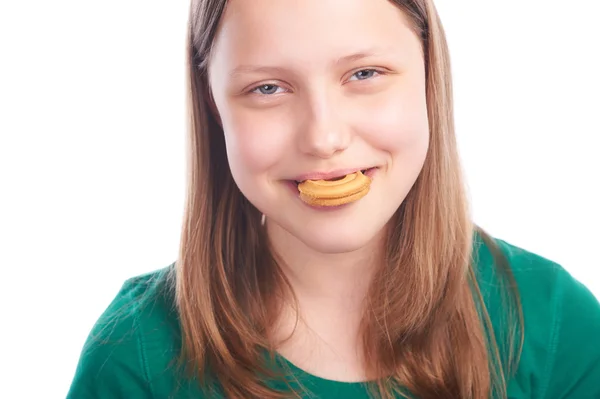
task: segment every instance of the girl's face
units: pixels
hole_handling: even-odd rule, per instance
[[[209,68],[209,81],[215,104],[224,131],[230,170],[241,192],[272,222],[312,249],[327,253],[347,252],[362,247],[378,235],[405,198],[422,168],[428,147],[429,130],[426,105],[424,60],[420,43],[402,12],[388,0],[233,0],[228,3],[216,39]],[[358,201],[335,209],[311,207],[300,200],[295,181],[308,174],[363,170],[375,166],[370,192]]]

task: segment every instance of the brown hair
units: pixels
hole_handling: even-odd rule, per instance
[[[390,222],[385,263],[377,273],[368,295],[368,308],[363,319],[363,332],[368,370],[373,396],[388,398],[404,389],[421,398],[463,398],[486,399],[492,394],[506,398],[506,375],[515,371],[522,344],[514,351],[516,335],[508,335],[508,356],[502,357],[478,286],[472,257],[474,232],[478,232],[492,252],[505,279],[510,309],[517,309],[517,320],[509,321],[509,326],[522,321],[518,292],[509,266],[491,238],[471,223],[454,132],[452,91],[449,56],[445,35],[432,0],[393,0],[394,4],[404,12],[421,41],[425,60],[427,104],[430,127],[430,145],[423,169],[411,190]],[[207,77],[207,65],[219,22],[227,0],[191,0],[187,53],[189,122],[188,187],[179,258],[176,264],[176,298],[182,331],[181,364],[191,376],[199,376],[201,384],[208,385],[208,375],[213,377],[227,397],[268,399],[291,396],[266,386],[265,379],[272,375],[263,353],[274,353],[273,343],[268,340],[269,330],[279,311],[277,299],[290,288],[268,247],[260,221],[260,214],[239,191],[228,168],[223,132],[211,110]]]

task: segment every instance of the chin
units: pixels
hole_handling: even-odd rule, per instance
[[[317,252],[327,254],[333,254],[353,252],[371,244],[381,231],[381,227],[374,225],[372,220],[371,225],[367,225],[359,223],[341,222],[336,224],[330,223],[322,223],[326,221],[317,221],[313,223],[308,223],[298,227],[292,234],[309,248]]]

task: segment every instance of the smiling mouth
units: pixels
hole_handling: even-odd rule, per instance
[[[315,180],[309,179],[296,184],[296,188],[299,192],[299,198],[305,203],[310,206],[325,207],[332,209],[337,209],[337,207],[358,201],[364,197],[369,193],[372,179],[372,173],[368,173],[368,169],[348,173],[341,177],[329,175],[331,179],[323,179]],[[324,177],[328,175],[321,175]]]

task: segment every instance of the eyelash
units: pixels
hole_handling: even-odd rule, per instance
[[[257,91],[266,86],[280,88],[279,85],[269,83],[265,83],[254,87],[248,91],[248,94],[254,94],[266,97],[271,96],[278,93],[265,94]],[[352,74],[352,78],[359,73],[364,72],[374,72],[374,76],[369,78],[361,79],[355,79],[358,81],[365,80],[369,80],[376,76],[386,74],[382,71],[374,68],[369,68],[365,69],[362,69]]]

